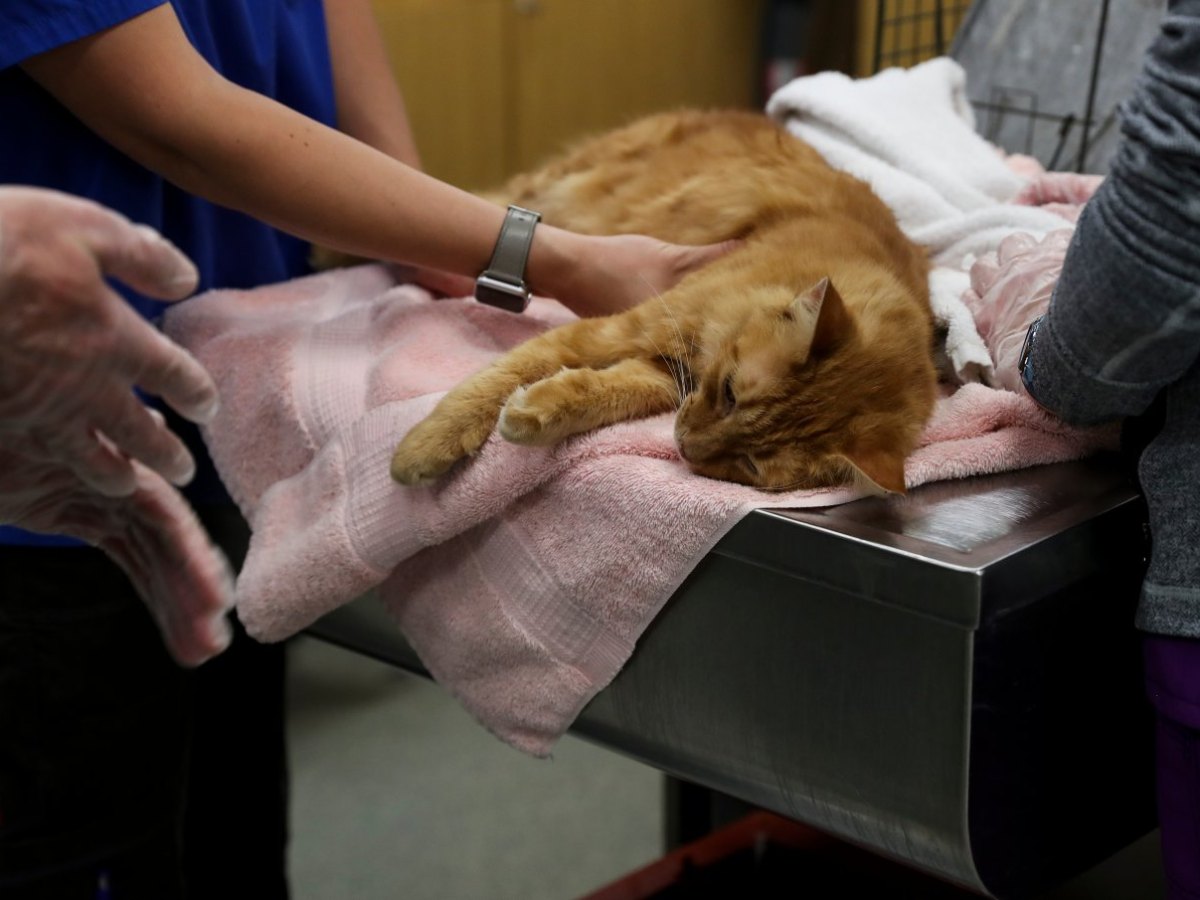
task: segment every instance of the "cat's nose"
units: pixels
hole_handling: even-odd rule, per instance
[[[676,418],[676,424],[674,424],[674,438],[676,438],[676,447],[679,451],[679,456],[682,457],[684,462],[690,462],[688,455],[688,427],[679,421],[678,415]]]

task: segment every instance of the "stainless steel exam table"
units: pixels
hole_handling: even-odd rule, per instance
[[[1153,828],[1151,721],[1141,690],[1140,647],[1132,622],[1146,550],[1144,505],[1112,459],[1098,459],[925,486],[903,497],[864,500],[826,510],[755,512],[738,524],[699,565],[643,637],[625,669],[583,711],[572,731],[692,783],[789,816],[993,897],[1027,897],[1087,869]],[[324,618],[310,631],[323,638],[417,672],[420,662],[372,598],[364,598]]]

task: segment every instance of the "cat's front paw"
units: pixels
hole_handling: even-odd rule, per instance
[[[529,446],[549,446],[557,443],[574,432],[569,419],[564,416],[563,398],[554,378],[516,389],[510,397],[501,411],[498,428],[501,436],[509,442]]]
[[[457,423],[444,421],[431,416],[419,423],[405,437],[394,452],[390,466],[391,477],[399,483],[411,486],[432,482],[447,471],[460,460],[477,452],[490,434],[490,425],[465,427]]]
[[[397,447],[390,464],[390,473],[393,480],[408,487],[431,483],[453,466],[457,458],[440,457],[435,459],[406,443],[403,443]]]

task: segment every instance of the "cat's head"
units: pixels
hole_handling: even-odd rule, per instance
[[[675,420],[675,437],[681,456],[697,474],[775,491],[867,481],[883,491],[904,492],[904,460],[916,437],[910,405],[903,402],[900,385],[886,383],[871,349],[861,341],[857,324],[834,286],[825,279],[791,299],[759,306],[743,324],[694,363],[695,389],[686,396]]]

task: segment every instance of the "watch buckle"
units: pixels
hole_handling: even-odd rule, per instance
[[[531,294],[523,284],[516,284],[511,281],[496,277],[486,271],[477,278],[475,293],[477,300],[513,312],[520,313],[526,309],[531,299]]]

